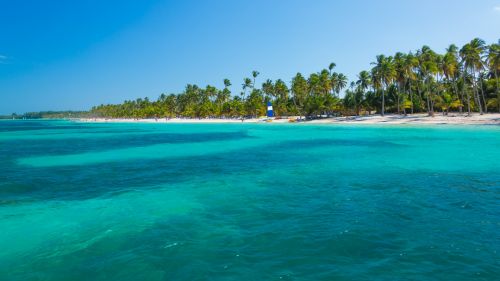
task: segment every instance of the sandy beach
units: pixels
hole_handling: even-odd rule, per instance
[[[298,124],[389,124],[439,125],[500,125],[500,113],[490,113],[481,115],[477,113],[467,116],[465,114],[451,113],[448,115],[443,115],[438,113],[433,117],[426,114],[400,115],[394,115],[388,114],[383,117],[379,115],[339,117],[325,118],[305,121]],[[80,119],[76,121],[83,122],[110,123],[272,123],[290,123],[298,117],[289,117],[287,118],[277,118],[270,120],[263,118],[246,119],[242,121],[241,119],[221,119],[211,118],[199,119],[175,118],[167,119],[163,118],[155,119],[128,119],[118,118],[114,119],[104,118]]]

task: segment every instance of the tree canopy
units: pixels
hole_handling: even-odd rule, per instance
[[[476,38],[460,48],[452,43],[442,55],[434,51],[428,46],[424,46],[414,52],[405,53],[399,52],[392,56],[380,55],[376,56],[371,69],[361,71],[355,80],[350,83],[344,74],[334,71],[338,65],[329,63],[327,68],[308,75],[298,73],[288,81],[280,79],[274,81],[267,79],[259,85],[259,71],[251,71],[251,78],[244,78],[241,84],[241,93],[233,94],[230,89],[232,82],[228,79],[223,80],[224,88],[220,89],[210,85],[203,87],[189,83],[182,93],[170,94],[161,94],[158,99],[152,101],[147,98],[126,101],[120,104],[113,104],[94,106],[90,112],[93,116],[113,118],[170,118],[174,117],[193,118],[229,118],[256,117],[265,115],[267,102],[272,101],[276,116],[301,116],[314,117],[320,115],[357,115],[377,112],[383,115],[387,112],[399,114],[426,112],[433,116],[436,110],[446,114],[452,110],[466,113],[477,112],[500,111],[500,94],[498,77],[500,70],[500,42],[487,45],[482,39]],[[341,98],[342,90],[346,92]]]

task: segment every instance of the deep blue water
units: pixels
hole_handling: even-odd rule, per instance
[[[486,126],[431,127],[318,125],[298,124],[91,124],[60,121],[0,121],[0,280],[497,280],[500,275],[500,127]]]

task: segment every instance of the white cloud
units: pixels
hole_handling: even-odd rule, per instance
[[[2,64],[6,63],[7,57],[8,56],[0,55],[0,64]]]
[[[500,12],[500,5],[496,6],[493,8],[495,10],[493,11]]]

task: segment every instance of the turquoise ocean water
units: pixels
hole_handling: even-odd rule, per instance
[[[360,280],[498,280],[500,273],[500,127],[436,127],[246,124],[89,124],[60,121],[0,121],[0,280]]]

